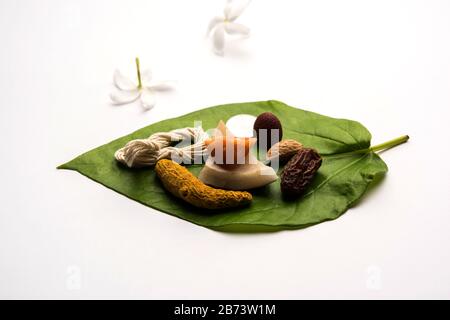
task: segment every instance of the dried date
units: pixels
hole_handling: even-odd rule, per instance
[[[291,196],[298,196],[302,194],[313,179],[316,173],[322,164],[322,160],[319,154],[314,149],[308,148],[301,148],[289,161],[286,165],[281,175],[281,190],[284,195]]]

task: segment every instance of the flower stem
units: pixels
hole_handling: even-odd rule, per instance
[[[138,88],[140,89],[142,88],[142,84],[140,68],[140,62],[138,57],[137,56],[135,60],[136,62],[137,73],[138,83]]]
[[[371,152],[375,152],[383,150],[386,150],[407,142],[409,140],[409,136],[408,135],[404,135],[395,139],[390,140],[386,142],[367,148],[344,153],[328,155],[323,155],[326,157],[339,157],[352,155],[359,154],[363,154]]]

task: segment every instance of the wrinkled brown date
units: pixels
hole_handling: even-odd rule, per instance
[[[321,157],[314,149],[306,148],[301,148],[289,161],[286,165],[281,175],[281,190],[284,195],[291,196],[298,196],[302,194],[310,183],[321,165],[322,161]]]

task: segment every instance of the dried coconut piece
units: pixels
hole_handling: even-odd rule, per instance
[[[234,166],[234,167],[218,165],[210,159],[206,162],[198,177],[205,184],[220,188],[234,190],[248,190],[265,186],[277,180],[278,176],[273,168],[265,165],[261,162],[257,160],[254,156],[250,155],[250,163],[241,165]]]

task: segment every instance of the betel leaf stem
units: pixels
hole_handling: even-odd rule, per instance
[[[363,149],[338,154],[330,155],[325,155],[326,157],[345,156],[357,154],[364,154],[370,152],[375,152],[389,149],[404,143],[408,141],[409,140],[409,136],[408,135],[404,135],[404,136],[399,137],[380,144]]]
[[[384,143],[376,145],[377,146],[370,147],[368,151],[377,152],[375,151],[385,150],[389,149],[406,142],[409,140],[409,136],[408,135],[404,135],[395,139],[393,139]]]
[[[137,56],[135,60],[136,62],[137,73],[138,83],[138,88],[140,89],[142,88],[142,84],[140,68],[140,62],[138,57]]]

